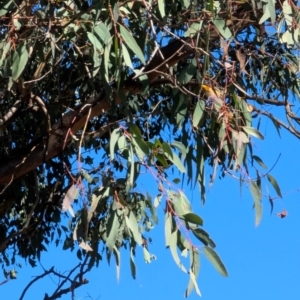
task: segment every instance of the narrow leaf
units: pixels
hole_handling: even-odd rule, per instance
[[[252,156],[252,157],[262,168],[267,169],[267,167],[263,162],[261,158],[255,155]]]
[[[277,194],[281,199],[282,197],[282,196],[280,188],[276,180],[272,175],[268,174],[267,175],[268,181],[269,181],[275,190]]]
[[[197,127],[203,115],[205,107],[205,102],[200,100],[198,100],[196,104],[195,111],[194,109],[193,117],[192,122],[193,120],[193,126],[196,127]]]
[[[117,128],[112,132],[110,140],[110,159],[113,160],[114,160],[115,148],[115,146],[120,136],[120,133],[119,128]]]
[[[255,182],[251,181],[250,182],[250,190],[254,200],[255,214],[255,224],[257,227],[260,223],[262,216],[262,212],[261,197],[261,191],[259,187]]]
[[[144,65],[145,63],[145,59],[142,51],[138,45],[136,41],[128,30],[122,25],[120,25],[120,31],[121,35],[128,47],[132,50],[134,54],[138,56],[138,57]]]
[[[243,126],[242,128],[246,133],[255,137],[262,140],[264,139],[264,137],[259,131],[252,127],[247,126]]]
[[[201,217],[196,214],[192,213],[188,213],[182,216],[182,218],[183,218],[188,222],[202,226],[203,226],[203,221]]]
[[[178,255],[176,247],[177,247],[177,230],[171,234],[170,241],[170,250],[173,258],[176,264],[183,272],[188,273],[186,269],[180,260],[179,255]]]
[[[212,263],[215,268],[222,276],[226,277],[228,276],[228,272],[227,272],[226,268],[218,255],[212,248],[205,246],[204,249],[204,253],[208,260]]]

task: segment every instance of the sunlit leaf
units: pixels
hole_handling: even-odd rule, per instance
[[[115,257],[116,263],[116,275],[118,282],[120,279],[120,268],[121,266],[120,253],[117,247],[115,245],[113,248],[113,253]]]
[[[93,250],[90,246],[90,245],[83,241],[79,244],[80,247],[86,251],[93,251]]]
[[[259,131],[252,127],[247,126],[243,126],[242,128],[246,133],[255,137],[262,140],[264,139],[264,137]]]
[[[257,227],[260,223],[262,216],[262,212],[261,197],[262,197],[260,188],[259,187],[255,182],[251,181],[250,182],[250,190],[254,200],[255,214],[255,224]]]
[[[136,218],[132,212],[130,212],[129,217],[125,216],[126,223],[127,225],[130,229],[133,235],[135,241],[138,245],[142,245],[142,237],[140,232],[139,231],[138,224]]]
[[[177,230],[173,232],[172,233],[169,240],[170,244],[170,250],[173,258],[176,264],[183,272],[188,273],[186,269],[180,260],[179,255],[178,255],[176,247],[177,247]]]
[[[165,239],[166,247],[169,247],[170,245],[170,239],[172,231],[172,221],[171,214],[168,212],[166,212],[165,217]]]
[[[134,54],[136,54],[143,64],[145,64],[145,59],[143,53],[138,45],[136,41],[129,31],[122,25],[118,25],[120,26],[120,31],[121,35],[128,47],[132,50]]]

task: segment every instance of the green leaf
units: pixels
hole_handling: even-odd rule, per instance
[[[87,35],[90,41],[93,45],[95,50],[97,50],[103,51],[103,47],[101,43],[98,39],[93,33],[89,32],[87,32]],[[98,51],[94,51],[96,52]]]
[[[212,248],[205,246],[204,249],[204,253],[208,260],[212,263],[215,268],[222,276],[226,277],[228,276],[228,272],[227,272],[226,268],[218,255]]]
[[[9,12],[14,6],[14,1],[12,0],[7,0],[1,3],[2,8],[0,10],[0,16],[2,16]]]
[[[151,263],[151,256],[146,247],[143,247],[143,249],[144,259],[146,263]]]
[[[271,184],[275,190],[277,194],[281,199],[282,197],[282,196],[280,188],[276,180],[272,175],[268,174],[267,173],[267,178],[268,180]]]
[[[202,226],[203,226],[203,221],[201,217],[196,214],[192,213],[189,213],[182,216],[182,218],[186,220],[188,222]]]
[[[116,263],[116,275],[118,282],[120,278],[120,265],[121,267],[120,253],[117,247],[115,245],[113,248],[113,253],[115,257]]]
[[[187,298],[190,294],[195,287],[196,292],[200,297],[201,295],[201,294],[197,284],[197,282],[196,280],[199,274],[200,266],[200,258],[199,251],[194,247],[193,246],[190,252],[190,261],[191,265],[190,270],[190,278],[188,286],[185,292],[185,298]],[[192,277],[191,275],[192,272]]]
[[[255,224],[257,227],[260,223],[262,216],[262,212],[261,197],[262,197],[260,188],[259,187],[255,182],[251,181],[250,182],[250,190],[254,200],[255,214]]]
[[[122,43],[122,51],[125,64],[127,66],[132,69],[133,69],[131,58],[127,48],[124,43],[123,45]]]
[[[118,235],[118,230],[120,226],[119,218],[117,215],[116,211],[111,211],[111,213],[108,219],[107,226],[107,232],[106,247],[109,249],[110,253],[113,249],[115,245]]]
[[[198,100],[196,104],[196,105],[193,115],[193,126],[196,127],[197,127],[203,115],[205,107],[205,102],[201,100]]]
[[[138,45],[136,41],[131,34],[123,25],[119,25],[120,27],[120,31],[121,35],[128,47],[132,50],[134,54],[138,56],[138,57],[144,65],[145,64],[145,60],[144,55],[142,51]]]
[[[206,246],[210,246],[211,248],[215,248],[216,246],[212,239],[210,238],[208,233],[202,229],[200,228],[195,228],[197,229],[192,229],[193,234]]]
[[[255,155],[252,156],[252,157],[262,168],[267,169],[267,167],[263,162],[261,158]]]
[[[173,232],[170,237],[170,250],[173,258],[176,264],[183,272],[188,273],[186,269],[180,260],[180,259],[178,255],[176,247],[177,245],[177,230]]]
[[[110,159],[113,160],[114,160],[115,150],[115,146],[118,141],[118,140],[120,136],[120,132],[119,128],[114,129],[111,135],[110,142]]]
[[[164,152],[165,153],[166,153],[171,157],[173,157],[173,153],[171,148],[170,145],[164,142],[163,142],[161,146]]]
[[[136,280],[136,267],[135,265],[133,252],[133,248],[131,248],[130,253],[130,264],[131,274],[134,280],[135,278]]]
[[[99,23],[98,25],[94,27],[94,31],[101,40],[102,40],[105,45],[108,44],[109,41],[111,37],[110,33],[107,26],[103,23]]]
[[[227,39],[231,38],[232,34],[230,30],[226,24],[225,20],[220,18],[219,19],[215,19],[213,22],[216,27],[222,36],[226,39]]]
[[[13,52],[12,65],[12,76],[13,80],[17,80],[23,71],[27,63],[28,59],[28,53],[26,47],[26,42],[23,42],[25,43],[19,45],[15,51]]]
[[[85,170],[81,169],[81,172],[80,172],[83,177],[90,183],[92,183],[93,179],[91,175],[88,174]]]
[[[165,18],[165,0],[158,0],[158,6],[161,17],[161,18]]]
[[[174,208],[175,211],[178,216],[182,216],[189,213],[192,213],[192,210],[191,205],[189,201],[184,194],[180,191],[178,192],[180,193],[176,193],[172,191],[167,191],[168,195],[172,201]]]
[[[133,237],[135,241],[138,245],[142,245],[142,237],[140,232],[139,231],[138,224],[135,216],[133,212],[130,212],[129,215],[129,219],[126,215],[125,218],[126,224],[131,231],[133,235]]]
[[[197,61],[195,57],[189,64],[184,67],[183,67],[178,76],[178,80],[182,85],[189,83],[193,77],[196,71],[197,67]]]
[[[167,212],[166,211],[165,218],[165,239],[166,247],[169,247],[170,245],[170,240],[172,228],[172,220],[171,213]]]
[[[171,146],[176,147],[174,148],[178,149],[181,154],[187,154],[188,151],[186,147],[183,143],[176,141],[175,141],[171,143]]]
[[[174,153],[173,152],[173,156],[171,156],[167,153],[165,151],[165,156],[176,166],[181,173],[185,173],[186,171],[185,167],[184,166],[178,156]]]
[[[141,132],[139,128],[136,124],[130,123],[129,122],[128,126],[132,135],[136,137],[142,138],[142,136]]]
[[[242,128],[246,133],[262,140],[264,139],[264,137],[259,131],[252,127],[247,126],[243,126]]]

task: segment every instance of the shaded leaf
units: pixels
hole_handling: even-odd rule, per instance
[[[182,218],[183,218],[188,222],[202,226],[203,225],[203,221],[201,217],[196,214],[192,213],[188,213],[182,216]]]
[[[120,136],[120,132],[119,128],[116,128],[112,133],[110,139],[110,159],[113,160],[114,160],[115,150],[115,146]]]
[[[27,63],[28,59],[28,53],[26,47],[26,43],[23,43],[22,45],[21,43],[13,53],[12,62],[12,78],[15,80],[17,80],[23,71]]]
[[[212,248],[205,246],[204,249],[204,253],[207,258],[213,265],[216,269],[222,276],[226,277],[228,276],[228,272],[227,272],[226,268],[218,255]]]
[[[198,100],[196,104],[195,111],[194,109],[193,117],[192,122],[193,120],[193,126],[196,127],[197,127],[203,115],[205,107],[205,102],[200,100]]]
[[[275,190],[277,194],[281,199],[282,197],[282,196],[280,188],[276,180],[272,175],[268,174],[267,173],[267,178],[268,180],[271,184]]]
[[[267,169],[267,167],[263,162],[261,158],[255,155],[252,156],[252,157],[262,168]]]

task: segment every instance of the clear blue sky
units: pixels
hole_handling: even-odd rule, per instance
[[[267,122],[261,129],[266,138],[264,142],[260,142],[254,139],[255,153],[261,157],[270,169],[280,153],[281,157],[271,174],[278,180],[284,198],[275,201],[274,213],[270,216],[270,206],[267,198],[263,199],[264,210],[262,222],[257,229],[254,225],[254,213],[252,209],[253,200],[248,189],[244,188],[240,198],[239,183],[230,177],[221,180],[217,180],[207,194],[207,203],[201,208],[199,193],[197,188],[193,191],[186,187],[184,189],[198,214],[204,218],[204,227],[217,244],[216,250],[226,265],[229,273],[229,278],[222,278],[202,254],[201,259],[201,267],[198,282],[202,295],[202,299],[225,299],[238,300],[245,299],[266,300],[299,299],[300,289],[300,204],[299,199],[300,179],[299,175],[300,161],[297,149],[299,144],[298,140],[282,132],[282,139],[279,138],[271,123]],[[114,262],[113,258],[110,267],[104,259],[98,268],[85,276],[91,282],[75,291],[75,299],[88,299],[141,300],[164,299],[183,299],[183,295],[188,282],[188,277],[176,266],[168,249],[165,249],[163,218],[160,218],[160,223],[150,234],[154,242],[150,247],[150,252],[156,255],[157,259],[150,264],[144,264],[142,249],[138,249],[136,258],[137,270],[137,280],[132,280],[130,273],[128,252],[122,250],[120,282],[117,282]],[[32,278],[43,273],[40,266],[33,269],[23,263],[23,268],[19,269],[18,279],[0,286],[1,299],[19,299],[22,291]],[[42,265],[47,269],[55,265],[57,271],[63,272],[73,268],[77,263],[76,252],[62,251],[61,244],[59,248],[52,247],[49,251],[42,256]],[[52,276],[38,282],[31,287],[27,293],[25,299],[43,299],[45,291],[50,294],[56,288],[57,278]],[[284,219],[278,218],[275,214],[283,209],[288,210],[288,216]],[[155,196],[156,188],[147,181],[143,185]],[[199,299],[194,291],[188,299]],[[270,185],[268,189],[273,197],[276,194]],[[266,181],[263,181],[263,192],[267,193]],[[60,299],[72,299],[69,294]],[[188,267],[189,259],[182,258]]]

